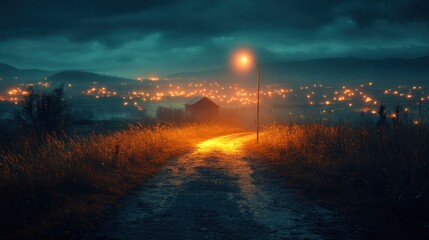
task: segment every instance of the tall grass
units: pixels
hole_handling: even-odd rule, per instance
[[[174,125],[160,125],[149,127],[135,125],[126,130],[107,135],[96,135],[75,139],[59,139],[55,137],[49,137],[41,144],[26,138],[20,145],[13,146],[12,150],[0,152],[0,236],[6,236],[10,238],[30,238],[36,236],[55,238],[62,238],[74,235],[80,227],[90,225],[111,204],[131,189],[143,182],[147,178],[154,174],[165,161],[178,156],[191,150],[196,142],[206,138],[237,131],[237,128],[218,123]]]
[[[268,163],[281,174],[287,177],[289,183],[305,189],[310,195],[331,203],[339,204],[346,211],[363,211],[375,218],[380,217],[379,221],[395,221],[401,226],[395,230],[407,231],[406,227],[410,227],[410,223],[418,225],[412,227],[421,228],[429,218],[429,128],[422,126],[416,126],[409,124],[393,127],[385,127],[377,128],[373,126],[348,127],[344,126],[327,126],[319,124],[302,125],[294,124],[281,125],[275,124],[266,127],[259,145],[252,144],[246,147],[253,158],[259,159],[261,163]]]

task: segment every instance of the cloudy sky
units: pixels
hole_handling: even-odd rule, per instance
[[[429,55],[429,1],[425,0],[271,0],[258,1],[246,0],[227,0],[223,1],[203,0],[184,1],[176,0],[63,0],[2,0],[0,12],[0,61],[21,68],[38,68],[51,70],[62,69],[80,69],[131,77],[153,74],[164,75],[177,72],[192,71],[222,67],[228,64],[228,57],[235,48],[242,46],[252,47],[257,55],[260,62],[268,62],[285,60],[348,56],[374,58],[401,57],[414,57]]]

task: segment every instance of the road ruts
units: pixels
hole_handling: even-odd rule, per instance
[[[350,232],[341,222],[341,218],[332,212],[296,197],[293,191],[280,184],[281,180],[269,171],[258,167],[245,159],[245,153],[241,150],[242,144],[246,141],[254,140],[255,134],[241,133],[219,137],[202,142],[197,147],[195,151],[171,162],[164,170],[142,187],[139,191],[123,201],[120,208],[101,224],[92,238],[99,239],[354,239]]]

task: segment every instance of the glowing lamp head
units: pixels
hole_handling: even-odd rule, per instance
[[[246,49],[241,49],[233,53],[232,58],[231,57],[232,61],[233,68],[234,68],[241,71],[248,71],[252,67],[251,60],[253,59],[253,55],[251,51]]]

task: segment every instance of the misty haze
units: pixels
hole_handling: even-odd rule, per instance
[[[270,0],[265,2],[168,0],[156,1],[61,1],[44,0],[40,1],[10,1],[3,4],[0,27],[0,239],[426,239],[429,235],[429,91],[429,4],[424,1],[320,1]]]

